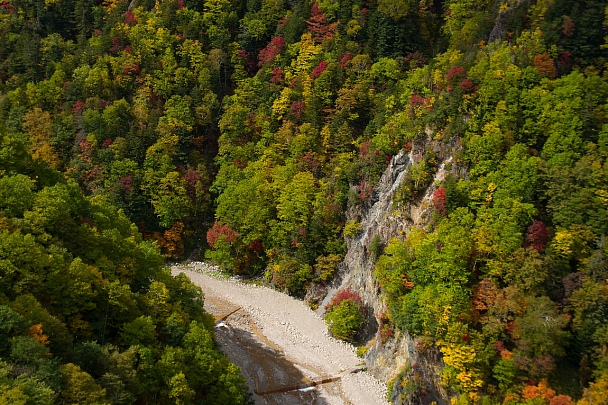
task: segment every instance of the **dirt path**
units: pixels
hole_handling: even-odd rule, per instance
[[[194,283],[202,287],[205,294],[205,308],[219,320],[216,328],[218,340],[227,356],[242,369],[243,374],[252,390],[256,404],[342,404],[365,405],[386,404],[386,387],[365,371],[358,371],[361,360],[356,355],[352,346],[331,337],[323,320],[302,302],[272,289],[244,284],[236,280],[221,278],[213,267],[203,263],[192,263],[186,266],[176,266],[172,268],[173,274],[185,273]],[[309,388],[285,392],[280,391],[292,388],[303,387],[327,380],[336,380]]]

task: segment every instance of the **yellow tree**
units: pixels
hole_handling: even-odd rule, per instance
[[[52,128],[52,117],[49,113],[39,108],[35,108],[25,114],[23,120],[23,127],[30,139],[30,155],[36,160],[40,160],[55,168],[59,168],[61,164],[61,159],[51,144]]]

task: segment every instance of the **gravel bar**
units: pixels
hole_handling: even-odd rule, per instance
[[[172,266],[173,276],[184,273],[197,285],[201,287],[206,296],[219,298],[241,308],[246,311],[261,333],[275,346],[281,349],[286,357],[297,364],[309,366],[314,369],[319,370],[329,377],[340,376],[341,398],[343,404],[364,405],[387,404],[386,397],[387,388],[385,384],[379,381],[366,371],[348,372],[354,369],[359,370],[362,360],[356,356],[356,350],[352,345],[334,338],[330,334],[324,321],[303,302],[278,291],[266,287],[243,283],[234,277],[226,278],[216,267],[200,262],[192,262],[187,264]],[[337,403],[333,397],[331,403]]]

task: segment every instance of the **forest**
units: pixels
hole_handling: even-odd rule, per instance
[[[263,278],[277,288],[302,298],[312,286],[329,284],[343,259],[347,240],[361,232],[357,220],[345,220],[348,208],[373,204],[376,183],[394,154],[411,151],[416,160],[398,193],[394,209],[405,211],[433,184],[432,218],[427,225],[374,247],[375,275],[388,306],[379,333],[406,331],[419,339],[419,351],[438,346],[443,358],[442,385],[456,404],[608,405],[608,133],[608,5],[602,0],[79,0],[1,0],[0,11],[0,404],[248,403],[243,379],[215,346],[212,318],[202,310],[203,293],[183,276],[173,279],[163,263],[199,255],[238,275]],[[333,334],[351,341],[365,311],[357,294],[346,291],[328,307],[328,316],[343,327]],[[414,398],[422,389],[413,381],[402,388]],[[446,178],[433,185],[438,165],[445,164]]]

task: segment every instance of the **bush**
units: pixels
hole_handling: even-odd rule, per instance
[[[301,264],[296,260],[291,258],[285,257],[277,263],[271,265],[272,274],[272,281],[278,288],[294,296],[304,296],[306,284],[312,279],[313,274],[311,266],[307,264]]]
[[[364,321],[363,314],[358,304],[350,299],[343,301],[330,312],[326,316],[326,321],[332,334],[338,338],[347,341],[352,341]]]
[[[316,280],[322,282],[326,282],[332,279],[337,268],[342,259],[341,255],[331,254],[326,256],[319,256],[315,265],[314,265]]]
[[[369,250],[369,254],[372,261],[376,261],[383,253],[384,251],[384,247],[385,247],[380,236],[379,235],[375,235],[370,245]]]
[[[327,312],[325,318],[331,332],[337,338],[347,341],[353,341],[357,332],[364,322],[364,317],[365,309],[359,295],[348,290],[340,291],[332,301],[326,308]]]
[[[362,228],[362,226],[358,221],[354,220],[348,220],[345,225],[343,231],[344,236],[348,238],[352,238],[356,236],[361,232]]]

